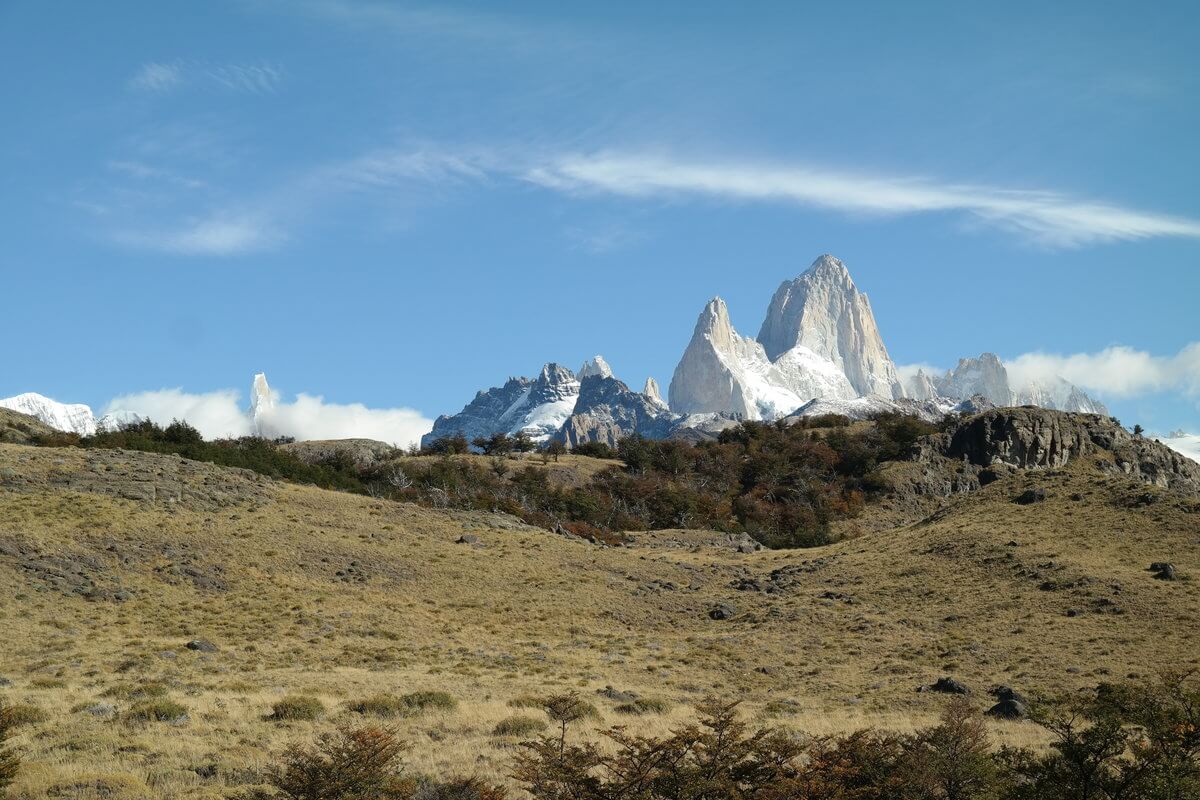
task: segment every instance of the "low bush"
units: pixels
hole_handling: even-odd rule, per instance
[[[406,774],[402,760],[407,747],[390,729],[373,726],[360,728],[341,727],[337,732],[321,735],[312,747],[294,746],[284,752],[280,760],[269,772],[269,781],[282,796],[291,800],[503,800],[508,795],[504,789],[473,778],[458,778],[447,781],[420,780]],[[255,800],[275,796],[256,792],[249,796]]]
[[[100,696],[107,699],[142,700],[166,697],[169,691],[167,685],[156,681],[137,683],[120,683],[110,687],[101,692]]]
[[[305,695],[289,695],[274,703],[269,718],[274,721],[310,721],[319,719],[325,715],[326,709],[323,703],[317,698]]]
[[[545,730],[548,726],[544,720],[526,716],[516,715],[501,720],[493,729],[493,735],[525,738]]]
[[[457,704],[453,697],[444,692],[422,691],[399,696],[385,693],[378,694],[352,703],[348,707],[354,712],[386,719],[391,718],[412,716],[428,710],[453,710]]]
[[[646,697],[617,705],[614,710],[618,713],[628,715],[662,714],[670,710],[671,704],[663,699]]]
[[[128,720],[143,722],[162,722],[179,723],[188,719],[188,709],[183,705],[175,701],[164,698],[139,701],[129,708],[125,715]]]

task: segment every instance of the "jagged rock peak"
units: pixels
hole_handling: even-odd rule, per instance
[[[578,371],[577,376],[580,380],[586,377],[595,375],[603,377],[613,377],[614,374],[610,366],[602,356],[598,354],[593,357],[585,361]]]
[[[665,407],[666,404],[661,395],[660,388],[655,378],[649,376],[645,383],[642,393],[653,402]]]
[[[255,432],[259,436],[266,436],[270,434],[268,417],[275,405],[275,397],[267,381],[265,373],[255,373],[252,383],[251,392],[250,414]]]
[[[832,255],[822,255],[798,278],[783,282],[774,294],[757,338],[772,361],[798,346],[803,346],[831,362],[843,371],[857,394],[889,398],[904,397],[904,389],[880,335],[867,296],[858,290],[844,264]]]
[[[977,394],[984,396],[1000,406],[1010,405],[1012,401],[1012,392],[1007,371],[999,357],[993,353],[985,352],[977,358],[961,358],[956,367],[937,382],[939,394],[949,397],[967,397]]]

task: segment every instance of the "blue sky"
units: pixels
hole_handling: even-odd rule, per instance
[[[0,2],[0,82],[4,241],[0,254],[6,329],[17,339],[0,374],[0,397],[30,390],[103,409],[115,395],[169,388],[200,394],[233,387],[245,396],[252,373],[265,370],[276,388],[380,408],[412,407],[427,416],[456,411],[478,390],[553,360],[572,366],[600,352],[631,385],[652,374],[665,386],[707,298],[724,296],[741,333],[755,334],[773,289],[827,251],[841,257],[869,297],[896,363],[947,366],[988,349],[1009,360],[1033,352],[1104,400],[1123,421],[1162,431],[1200,424],[1200,295],[1200,155],[1200,61],[1192,35],[1200,21],[1196,4],[1024,3],[662,4],[257,2]]]

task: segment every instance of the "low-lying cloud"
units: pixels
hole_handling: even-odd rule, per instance
[[[1162,392],[1181,391],[1193,397],[1200,397],[1200,342],[1192,342],[1174,355],[1158,356],[1126,346],[1114,346],[1095,353],[1081,353],[1066,355],[1037,352],[1025,354],[1004,363],[1014,381],[1024,383],[1059,376],[1087,390],[1119,397]]]
[[[275,406],[260,415],[258,429],[236,390],[221,390],[204,393],[191,393],[175,388],[121,395],[109,402],[104,411],[128,410],[164,425],[175,419],[184,420],[195,427],[207,438],[237,437],[259,433],[269,436],[290,436],[300,440],[354,438],[371,438],[405,447],[415,442],[432,428],[432,421],[415,410],[407,408],[371,408],[359,403],[345,404],[329,403],[319,396],[300,394],[291,402],[276,401]]]

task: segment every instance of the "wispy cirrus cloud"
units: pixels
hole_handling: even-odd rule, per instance
[[[284,79],[284,70],[277,65],[264,62],[241,64],[212,64],[207,62],[176,60],[168,62],[149,62],[141,65],[128,82],[128,88],[139,92],[155,94],[166,94],[191,86],[254,94],[270,94],[276,92]]]
[[[1045,246],[1076,247],[1089,244],[1160,237],[1200,238],[1200,221],[1077,198],[1059,192],[1044,190],[1015,190],[977,185],[941,182],[927,178],[860,174],[789,163],[766,164],[719,159],[690,160],[601,151],[590,155],[571,155],[529,168],[523,178],[548,189],[573,193],[605,193],[631,197],[688,196],[717,198],[734,201],[780,202],[857,214],[896,215],[955,211],[982,222],[1012,230]]]
[[[210,217],[187,220],[173,227],[138,230],[125,229],[116,231],[113,235],[114,241],[134,248],[178,255],[231,256],[270,249],[287,238],[271,224],[255,217],[224,216],[218,214]]]
[[[180,230],[145,238],[124,239],[127,243],[149,242],[167,252],[198,254],[229,253],[266,248],[287,241],[286,229],[314,212],[354,193],[400,193],[423,202],[437,202],[440,196],[411,190],[416,185],[492,190],[523,183],[572,197],[598,194],[626,198],[705,198],[731,202],[779,203],[857,215],[892,216],[939,213],[950,214],[1007,230],[1026,240],[1056,249],[1162,237],[1200,238],[1200,221],[1077,198],[1047,190],[1010,190],[986,186],[939,182],[932,179],[866,175],[792,164],[763,165],[725,160],[682,160],[605,151],[589,155],[555,156],[552,151],[524,151],[519,148],[451,148],[428,143],[410,147],[376,149],[357,156],[312,167],[240,204],[253,211],[232,222],[225,215],[184,226]],[[576,230],[567,233],[587,249],[601,252],[629,242],[624,232],[579,235]]]
[[[147,92],[158,93],[166,93],[178,87],[183,82],[183,68],[180,62],[150,62],[142,65],[130,79],[128,84],[131,89]]]

